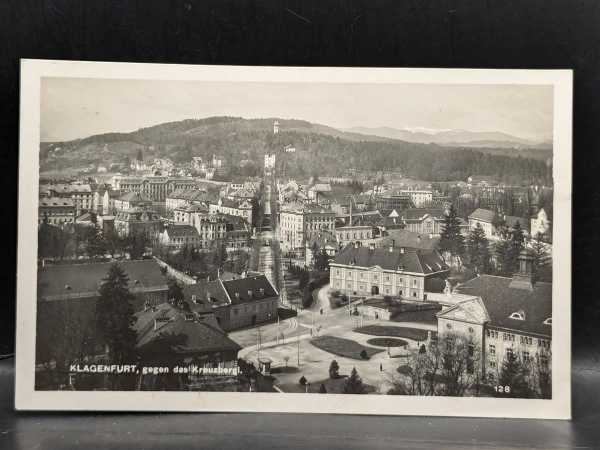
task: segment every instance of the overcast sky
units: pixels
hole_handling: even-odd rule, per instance
[[[44,78],[41,89],[41,141],[55,141],[75,139],[106,132],[126,132],[165,122],[222,115],[255,118],[275,117],[301,119],[338,128],[363,127],[378,127],[444,129],[461,129],[473,131],[498,131],[533,140],[550,140],[552,136],[552,87],[516,85],[468,85],[352,84],[204,82],[50,78]]]

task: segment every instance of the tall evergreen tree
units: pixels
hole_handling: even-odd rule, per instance
[[[454,257],[459,257],[463,256],[465,248],[464,243],[464,238],[460,232],[460,223],[455,209],[453,205],[451,205],[450,209],[444,220],[444,228],[442,232],[438,246],[441,251],[450,253]]]
[[[485,236],[485,232],[478,222],[476,226],[469,234],[467,241],[467,251],[470,264],[476,269],[477,273],[488,273],[489,271],[490,255],[488,242]]]
[[[533,396],[533,393],[528,382],[528,369],[516,355],[512,352],[507,354],[507,355],[502,365],[498,384],[503,387],[504,391],[497,393],[501,396],[504,396],[520,398],[529,398]],[[506,387],[510,390],[506,392]]]
[[[351,374],[345,381],[343,387],[343,394],[360,394],[364,393],[365,387],[360,376],[359,375],[355,367],[352,368]]]
[[[550,282],[552,279],[552,275],[551,258],[547,250],[547,246],[542,239],[543,237],[539,232],[535,237],[532,243],[531,252],[533,259],[533,274],[534,280],[545,281]]]
[[[518,271],[518,259],[520,254],[524,247],[524,233],[518,220],[513,227],[511,231],[510,245],[509,256],[509,274],[513,275],[512,274]]]
[[[102,281],[99,291],[99,296],[96,309],[96,326],[99,342],[105,344],[107,348],[110,362],[114,364],[131,363],[135,357],[136,333],[133,327],[135,320],[132,302],[134,298],[128,287],[129,278],[119,264],[115,263],[110,266],[106,276]]]

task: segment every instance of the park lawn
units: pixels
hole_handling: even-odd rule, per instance
[[[343,389],[344,383],[348,376],[341,376],[335,379],[331,379],[329,378],[312,382],[309,379],[308,393],[319,393],[321,384],[324,384],[328,394],[343,394]],[[306,393],[306,387],[297,383],[288,383],[277,386],[285,393]],[[365,389],[363,393],[367,394],[375,392],[376,388],[374,386],[363,383]]]
[[[377,336],[388,336],[401,338],[405,338],[417,341],[423,341],[427,339],[428,331],[420,329],[408,327],[402,327],[379,325],[368,325],[366,326],[357,328],[353,330],[355,332],[368,335]]]
[[[382,347],[406,347],[408,344],[408,342],[402,339],[394,338],[383,337],[379,338],[372,338],[367,340],[367,344]]]
[[[440,311],[437,310],[425,310],[421,311],[415,311],[399,312],[392,316],[390,320],[396,322],[408,322],[421,323],[435,325],[437,324],[437,320],[436,313]]]
[[[339,356],[360,360],[364,360],[360,355],[363,350],[368,354],[366,359],[370,359],[375,354],[383,351],[383,349],[378,349],[364,346],[352,340],[325,335],[326,336],[320,336],[315,338],[310,341],[311,344],[320,349]]]

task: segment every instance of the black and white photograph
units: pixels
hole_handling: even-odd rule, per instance
[[[17,406],[47,409],[63,409],[250,410],[503,416],[570,417],[570,214],[571,164],[570,71],[286,68],[56,62],[30,60],[22,62],[22,111],[32,113],[21,122],[17,368]],[[130,404],[111,404],[111,398],[128,399],[129,391],[137,391]]]

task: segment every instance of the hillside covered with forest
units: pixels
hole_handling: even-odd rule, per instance
[[[273,123],[276,118],[248,119],[229,117],[213,117],[204,119],[192,119],[162,124],[127,133],[107,133],[67,142],[44,143],[40,145],[40,170],[62,170],[93,165],[128,164],[141,149],[144,159],[168,157],[176,163],[188,163],[194,155],[209,159],[215,153],[238,171],[242,161],[258,172],[262,166],[263,157],[266,152],[279,152],[281,162],[285,161],[287,175],[300,177],[312,175],[342,175],[348,169],[371,170],[398,170],[413,178],[435,181],[463,180],[473,174],[493,176],[502,181],[513,183],[550,183],[547,179],[551,151],[535,149],[467,148],[415,143],[342,131],[326,126],[299,120],[276,119],[280,122],[280,134],[273,135]],[[287,145],[295,146],[296,153],[283,153],[282,148]]]

